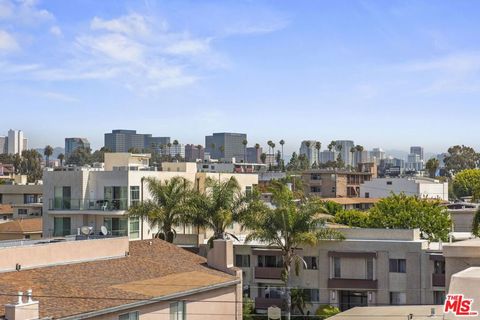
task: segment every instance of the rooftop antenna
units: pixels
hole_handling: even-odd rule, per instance
[[[87,236],[87,238],[90,234],[90,228],[87,226],[82,226],[80,229],[81,234]]]

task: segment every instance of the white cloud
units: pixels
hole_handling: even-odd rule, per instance
[[[40,9],[37,7],[38,1],[34,0],[20,0],[16,1],[6,0],[0,0],[0,19],[7,20],[11,20],[17,23],[26,24],[37,24],[42,23],[46,21],[50,21],[54,20],[53,14],[48,11],[44,9]]]
[[[143,15],[135,13],[123,16],[116,19],[106,20],[96,17],[92,19],[90,26],[92,30],[100,30],[112,32],[116,33],[120,33],[131,36],[148,36],[150,33],[150,29],[148,25],[147,20]]]
[[[43,92],[39,94],[41,96],[48,99],[55,100],[63,102],[75,102],[79,101],[78,99],[68,95],[61,93],[57,92],[53,92],[49,91],[50,92]]]
[[[180,40],[172,44],[165,49],[165,52],[172,54],[184,55],[188,55],[193,54],[193,55],[205,53],[210,51],[209,40],[197,39],[188,39],[184,40]]]
[[[60,37],[63,35],[62,31],[60,27],[56,25],[55,25],[51,27],[49,31],[51,31],[49,32],[55,36]]]
[[[7,53],[18,50],[19,46],[16,40],[12,35],[7,32],[3,30],[0,30],[0,53],[4,52]]]
[[[139,43],[134,40],[119,34],[104,34],[106,35],[94,36],[85,36],[77,38],[77,43],[85,49],[89,51],[93,54],[101,58],[106,58],[124,62],[141,62],[145,48]]]

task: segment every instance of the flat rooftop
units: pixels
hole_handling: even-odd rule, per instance
[[[418,320],[428,320],[443,319],[443,306],[439,305],[408,305],[403,306],[393,306],[371,307],[357,307],[338,314],[327,319],[332,320],[353,320],[351,319],[360,320],[384,319],[393,320],[406,320],[411,313],[413,315],[413,319]],[[431,315],[432,308],[435,311],[434,316]]]

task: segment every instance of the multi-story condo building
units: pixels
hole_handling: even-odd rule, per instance
[[[144,179],[150,177],[164,181],[180,175],[193,183],[198,190],[203,190],[206,177],[223,180],[235,176],[244,193],[258,183],[258,174],[212,173],[197,172],[196,164],[187,162],[175,163],[162,163],[162,171],[156,171],[155,167],[148,167],[150,155],[122,153],[106,153],[103,168],[82,167],[51,169],[44,171],[43,182],[43,194],[44,204],[43,219],[44,236],[61,236],[77,234],[82,226],[89,226],[94,234],[98,234],[103,226],[107,227],[109,233],[113,235],[127,235],[132,239],[144,239],[151,238],[156,231],[151,229],[146,220],[141,223],[138,219],[126,217],[129,206],[151,197]]]
[[[346,239],[342,241],[321,241],[316,246],[296,248],[296,252],[304,261],[304,265],[300,268],[298,277],[292,267],[290,286],[305,290],[307,298],[307,309],[313,314],[320,305],[332,305],[344,310],[357,306],[411,304],[442,304],[445,294],[445,263],[438,245],[421,239],[419,230],[394,230],[378,229],[340,228]],[[257,242],[244,242],[241,235],[234,246],[236,266],[243,270],[244,292],[255,300],[255,309],[260,312],[265,312],[267,308],[273,305],[285,307],[285,296],[282,279],[282,257],[280,248]]]
[[[319,155],[319,162],[322,164],[329,163],[327,162],[332,162],[336,161],[338,153],[334,150],[323,150],[325,151],[321,151]]]
[[[261,163],[261,155],[263,151],[262,147],[259,147],[258,149],[254,147],[248,147],[246,150],[247,154],[247,158],[246,162],[251,163]]]
[[[392,193],[396,194],[403,193],[409,196],[416,196],[423,198],[440,199],[438,200],[448,201],[448,182],[442,182],[438,180],[422,177],[407,177],[405,178],[382,178],[372,179],[369,181],[365,181],[360,187],[360,196],[367,198],[383,198],[388,197]]]
[[[150,134],[139,134],[134,130],[112,130],[112,133],[106,133],[104,143],[105,147],[114,152],[126,152],[133,148],[140,150],[147,149],[145,148],[157,150],[162,146],[167,145],[170,141],[170,137],[154,137]]]
[[[198,160],[204,160],[204,147],[200,145],[188,144],[186,145],[185,146],[185,161],[190,162],[195,162]]]
[[[360,185],[366,181],[371,180],[375,173],[362,171],[353,171],[333,169],[313,169],[302,172],[302,176],[305,194],[328,198],[337,197],[360,197]]]
[[[4,136],[0,136],[0,154],[4,154],[8,153],[8,138]]]
[[[395,158],[391,157],[387,157],[387,158],[380,160],[380,163],[378,167],[378,172],[381,177],[389,176],[393,177],[394,176],[398,176],[402,175],[405,171],[405,161],[402,159]]]
[[[8,132],[7,145],[7,153],[10,154],[20,154],[25,150],[28,148],[28,141],[24,136],[24,135],[23,131],[19,130],[14,130],[10,129]]]
[[[86,149],[90,149],[90,144],[88,140],[89,139],[83,138],[74,137],[72,138],[65,138],[65,157],[67,158],[76,150],[80,148]]]
[[[406,166],[406,170],[417,171],[422,171],[424,168],[424,162],[419,154],[412,153],[408,155],[407,160]]]
[[[299,151],[299,155],[305,155],[309,161],[309,165],[312,166],[314,163],[319,164],[320,162],[319,155],[320,149],[317,149],[317,142],[319,143],[318,141],[314,140],[305,140],[300,143],[302,144],[301,145]]]
[[[351,149],[355,146],[354,141],[348,140],[339,140],[335,141],[335,146],[340,155],[341,159],[344,161],[345,165],[349,165],[354,166],[354,161]]]
[[[410,149],[410,154],[415,154],[419,156],[420,161],[424,161],[424,148],[420,146],[411,146]]]
[[[162,151],[161,149],[161,154],[164,155],[168,155],[172,157],[173,158],[178,157],[185,158],[185,145],[178,143],[180,144],[173,144],[170,146],[163,147]]]
[[[247,139],[247,135],[242,133],[227,133],[214,133],[211,135],[205,137],[205,151],[209,153],[211,158],[226,161],[231,161],[234,157],[236,162],[245,161],[244,156],[245,147],[243,143]]]
[[[386,154],[384,150],[380,148],[373,148],[370,152],[370,160],[373,161],[378,165],[380,164],[380,161],[386,158]]]

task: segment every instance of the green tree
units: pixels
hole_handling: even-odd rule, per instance
[[[370,227],[370,223],[369,216],[368,212],[361,211],[355,210],[342,210],[337,212],[334,218],[334,222],[340,224],[346,225],[351,227],[368,228]]]
[[[449,175],[453,176],[459,172],[468,169],[473,169],[478,167],[480,159],[480,154],[476,153],[474,149],[470,147],[462,145],[463,146],[456,145],[448,149],[448,154],[444,160],[446,170]]]
[[[343,209],[342,205],[332,201],[322,201],[322,205],[324,209],[323,212],[330,215],[334,216],[339,212],[343,210]]]
[[[330,317],[332,317],[337,314],[341,312],[339,308],[334,306],[328,305],[320,305],[316,311],[316,315],[320,317],[322,319],[327,319]]]
[[[155,178],[146,178],[147,187],[151,195],[152,199],[140,203],[131,207],[128,212],[129,217],[136,217],[147,220],[151,228],[157,228],[158,232],[155,236],[172,243],[176,235],[174,227],[186,221],[187,202],[192,192],[191,183],[183,177],[174,177],[163,182]]]
[[[230,179],[224,181],[208,178],[205,183],[206,188],[206,192],[194,192],[189,200],[188,221],[194,225],[200,227],[207,228],[213,231],[214,235],[209,240],[210,247],[213,243],[214,239],[224,239],[229,235],[236,239],[235,235],[226,232],[227,228],[237,219],[246,206],[247,198],[242,195],[240,186],[235,178],[231,177]]]
[[[23,150],[21,156],[17,154],[14,157],[14,165],[16,169],[17,173],[24,174],[22,175],[27,175],[27,180],[32,183],[37,181],[41,179],[43,174],[41,165],[42,159],[42,155],[37,151],[33,149],[29,150]]]
[[[262,163],[264,164],[266,163],[266,159],[267,157],[266,153],[261,153],[260,158]]]
[[[458,198],[472,196],[474,201],[480,200],[480,169],[468,169],[462,171],[455,175],[452,185],[453,191],[456,197]]]
[[[446,208],[442,206],[440,201],[429,199],[423,199],[416,196],[407,196],[403,193],[399,194],[394,194],[381,200],[372,207],[369,211],[369,223],[371,227],[378,228],[405,229],[419,228],[423,238],[431,241],[448,240],[448,234],[451,228],[451,220]]]
[[[89,149],[81,147],[76,149],[71,153],[67,159],[66,164],[79,166],[83,166],[92,164],[92,158],[90,149]]]
[[[242,319],[245,320],[255,320],[253,316],[252,316],[254,313],[254,302],[252,299],[245,296],[244,298],[243,296],[243,306],[242,311],[243,315]]]
[[[307,306],[308,297],[306,292],[304,289],[298,288],[292,288],[291,291],[291,309],[292,313],[296,313],[296,310],[298,310],[298,314],[305,315],[305,310]]]
[[[63,166],[64,158],[65,160],[65,155],[62,153],[60,153],[57,158],[60,162],[60,166]]]
[[[103,163],[105,159],[105,153],[109,153],[112,152],[109,148],[105,147],[100,148],[102,149],[97,150],[91,154],[90,159],[90,164],[97,163]]]
[[[46,158],[46,166],[49,167],[49,159],[50,157],[53,153],[53,148],[49,145],[47,145],[44,149],[44,155]]]
[[[255,202],[258,204],[250,206],[255,210],[250,210],[243,217],[242,223],[245,228],[250,231],[246,238],[247,242],[253,240],[258,240],[279,248],[282,252],[283,264],[282,278],[285,287],[287,308],[286,313],[286,319],[290,319],[292,307],[290,284],[291,269],[294,264],[296,274],[302,262],[302,258],[295,252],[295,248],[307,245],[315,245],[318,241],[328,239],[341,239],[344,237],[339,233],[326,227],[324,221],[316,216],[322,210],[320,202],[307,200],[300,204],[296,202],[292,192],[284,184],[276,183],[272,189],[272,200],[274,207],[268,207],[262,202]]]
[[[480,207],[476,212],[473,219],[472,226],[472,234],[476,237],[480,237]]]
[[[430,158],[426,163],[425,167],[429,174],[430,179],[431,178],[435,178],[437,170],[438,170],[439,166],[439,160],[435,158]]]

